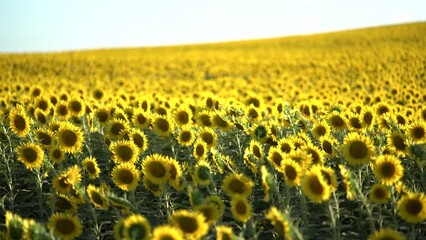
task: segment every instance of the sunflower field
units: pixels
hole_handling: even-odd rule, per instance
[[[426,239],[426,23],[414,23],[315,35],[223,43],[166,47],[98,50],[31,54],[0,54],[0,239],[154,239],[159,240],[196,239],[395,239]]]

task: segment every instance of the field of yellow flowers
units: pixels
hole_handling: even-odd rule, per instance
[[[36,54],[0,54],[0,239],[155,239],[159,240],[196,239],[395,239],[426,239],[426,22],[324,34],[228,43],[133,49],[119,49]]]

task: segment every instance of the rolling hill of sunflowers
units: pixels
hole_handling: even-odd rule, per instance
[[[230,43],[151,48],[102,50],[41,54],[0,54],[0,239],[241,239],[426,239],[426,22],[333,33]]]

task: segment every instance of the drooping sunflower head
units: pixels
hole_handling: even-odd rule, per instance
[[[90,201],[96,208],[107,209],[108,209],[108,202],[106,197],[103,192],[101,188],[96,187],[93,185],[89,184],[87,187],[86,191],[88,198],[89,196]]]
[[[149,178],[145,177],[144,177],[143,181],[144,187],[153,193],[156,197],[160,197],[164,192],[164,184],[159,184],[152,182]]]
[[[19,161],[24,164],[25,167],[30,170],[38,169],[43,165],[44,157],[44,152],[40,146],[36,144],[32,143],[26,143],[26,144],[19,146],[16,150],[18,154],[18,161]]]
[[[219,214],[219,210],[215,204],[214,203],[211,203],[207,204],[202,204],[195,206],[195,211],[197,211],[201,213],[205,217],[205,221],[209,224],[213,224],[217,222],[221,216]]]
[[[129,163],[122,163],[116,166],[115,166],[111,173],[112,179],[116,186],[125,191],[131,191],[135,189],[137,187],[140,175],[139,171],[136,168],[133,164]]]
[[[160,154],[154,154],[146,157],[142,162],[142,170],[145,177],[146,178],[147,178],[152,182],[156,184],[160,184],[165,183],[169,180],[170,176],[170,169],[169,158]]]
[[[82,233],[82,225],[80,219],[76,216],[72,215],[68,213],[55,213],[49,218],[49,222],[48,224],[50,229],[53,230],[54,235],[61,238],[66,239],[73,239],[81,235]]]
[[[223,131],[229,131],[232,127],[232,123],[225,117],[227,113],[223,112],[214,112],[211,116],[211,120],[213,124],[213,126],[222,130]]]
[[[345,158],[350,165],[356,166],[365,164],[369,162],[374,155],[374,146],[371,141],[368,137],[355,132],[352,132],[347,135],[344,140],[342,147],[342,151]]]
[[[52,206],[53,206],[53,210],[58,211],[64,211],[69,213],[73,213],[77,211],[78,206],[77,205],[77,201],[72,197],[68,195],[60,194],[56,194],[54,195],[50,195],[49,198],[49,205]]]
[[[170,222],[184,233],[185,238],[192,239],[200,239],[208,233],[208,225],[205,220],[205,218],[202,213],[196,212],[192,212],[185,210],[179,210],[170,215],[169,218]]]
[[[68,153],[76,153],[81,151],[83,145],[84,139],[83,133],[81,129],[78,127],[68,122],[61,122],[58,130],[56,133],[56,139],[59,145],[63,150],[64,151]]]
[[[217,208],[218,212],[219,218],[224,214],[225,210],[225,205],[222,199],[217,195],[211,195],[204,198],[202,204],[207,205],[213,205]]]
[[[25,220],[18,215],[13,213],[9,211],[6,211],[5,217],[6,233],[6,239],[23,239],[26,237]]]
[[[292,239],[292,234],[291,230],[290,225],[287,219],[283,214],[283,213],[278,210],[275,206],[272,206],[270,210],[266,213],[265,218],[266,219],[270,221],[274,227],[274,229],[278,234],[279,236],[284,237],[290,239]]]
[[[237,174],[233,173],[228,175],[224,178],[222,185],[222,188],[227,194],[231,196],[240,195],[244,197],[245,197],[249,196],[251,192],[254,185],[253,181],[249,178],[245,176],[242,174],[237,173]]]
[[[203,160],[200,160],[196,165],[194,169],[193,178],[195,183],[201,185],[209,185],[212,181],[212,177],[211,173],[212,169],[210,165],[207,161]]]

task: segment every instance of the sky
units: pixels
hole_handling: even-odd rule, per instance
[[[360,0],[356,1],[336,0],[142,0],[29,0],[0,0],[0,52],[43,52],[126,47],[174,45],[264,38],[308,34],[410,22],[426,21],[426,0]]]

